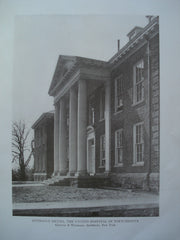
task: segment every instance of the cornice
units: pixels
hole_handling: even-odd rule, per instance
[[[74,85],[81,79],[86,80],[84,81],[93,80],[98,81],[105,82],[109,81],[111,76],[110,75],[110,70],[109,72],[107,68],[106,71],[99,71],[104,69],[102,69],[96,68],[96,70],[88,71],[89,69],[90,68],[82,67],[77,69],[79,70],[75,72],[62,87],[60,87],[56,93],[58,94],[54,96],[54,104],[56,104],[62,96],[66,94],[69,90]]]
[[[38,125],[43,122],[47,119],[55,117],[54,116],[54,111],[50,111],[50,112],[43,113],[35,122],[32,126],[31,128],[33,129],[37,128]]]
[[[149,37],[145,37],[146,35],[136,44],[131,46],[132,47],[128,50],[130,51],[124,51],[121,57],[119,58],[114,62],[110,64],[111,68],[111,72],[121,64],[124,62],[134,54],[137,52],[147,44],[147,40],[150,40],[157,35],[158,35],[159,32],[155,31],[157,32],[153,32]]]
[[[94,59],[79,57],[74,57],[76,58],[76,62],[75,63],[68,72],[64,75],[62,79],[59,80],[55,87],[48,92],[50,96],[55,96],[57,92],[61,87],[61,86],[67,82],[69,78],[71,78],[75,72],[79,70],[80,68],[88,66],[89,67],[99,67],[107,69],[109,66],[108,62],[103,61]]]
[[[146,26],[145,27],[138,35],[131,40],[119,51],[109,60],[109,62],[111,65],[115,63],[121,58],[136,45],[141,41],[143,40],[143,38],[151,33],[159,23],[158,18],[157,16],[156,18],[155,18]]]

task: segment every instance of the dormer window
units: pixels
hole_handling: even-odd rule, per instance
[[[127,35],[129,37],[129,41],[131,41],[135,36],[141,32],[143,28],[137,26],[133,28]]]

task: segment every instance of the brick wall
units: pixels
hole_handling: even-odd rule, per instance
[[[36,181],[40,181],[44,180],[48,177],[51,177],[52,174],[54,169],[54,120],[52,117],[51,119],[47,119],[40,125],[34,130],[35,134],[35,169],[34,180]],[[41,134],[42,131],[42,134],[37,135],[38,130]],[[41,167],[39,169],[39,163]],[[38,162],[41,161],[41,163]],[[44,165],[44,170],[43,168]]]
[[[54,119],[49,119],[47,125],[47,177],[51,177],[52,174],[54,170]]]
[[[111,107],[112,111],[111,117],[112,115],[112,140],[111,144],[112,148],[112,170],[117,173],[122,172],[130,173],[147,172],[149,164],[149,113],[148,90],[148,86],[147,77],[148,73],[147,69],[147,47],[145,44],[144,46],[132,55],[131,55],[122,63],[116,66],[112,73],[112,93],[111,91],[112,99],[112,103]],[[144,62],[145,76],[145,82],[144,91],[145,97],[143,102],[138,104],[134,106],[133,103],[133,67],[141,58]],[[139,122],[144,122],[144,157],[144,166],[133,166],[133,125]],[[123,167],[114,167],[115,163],[115,130],[122,128],[124,133]],[[123,109],[119,112],[115,112],[115,79],[121,74],[123,74]]]
[[[159,73],[159,35],[158,35],[150,41],[150,63],[151,69],[151,87],[152,103],[151,107],[152,111],[151,116],[151,134],[152,138],[151,143],[152,144],[151,151],[151,160],[152,158],[151,165],[151,171],[154,172],[159,172],[159,161],[160,155],[159,157],[160,137],[160,94]]]

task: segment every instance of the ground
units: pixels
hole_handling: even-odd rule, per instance
[[[121,202],[137,202],[138,199],[141,199],[144,203],[149,202],[154,202],[154,200],[157,200],[158,196],[157,194],[153,193],[137,191],[124,190],[120,189],[105,189],[83,188],[66,187],[60,186],[47,186],[43,185],[41,186],[18,186],[20,187],[14,186],[13,189],[13,203],[22,203],[45,202],[60,202],[75,201],[98,200],[119,200],[121,204]]]
[[[65,186],[48,186],[41,183],[21,184],[13,184],[13,216],[42,216],[73,217],[125,217],[132,216],[130,217],[145,216],[159,216],[159,195],[151,192],[126,190],[115,188],[117,189],[107,188],[109,189],[91,188],[80,188]]]

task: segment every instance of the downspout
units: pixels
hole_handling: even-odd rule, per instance
[[[151,190],[150,185],[150,181],[151,165],[151,146],[152,142],[151,125],[152,120],[151,111],[151,102],[152,98],[151,85],[151,78],[150,61],[150,45],[148,36],[145,37],[145,38],[147,42],[147,64],[148,68],[147,75],[148,83],[148,87],[149,103],[148,101],[149,105],[149,141],[150,139],[149,146],[149,162],[147,176],[147,188],[149,192]]]

